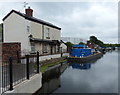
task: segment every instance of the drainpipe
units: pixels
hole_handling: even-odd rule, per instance
[[[42,41],[44,38],[44,25],[42,23]],[[43,42],[42,44],[42,54],[43,52]]]
[[[44,39],[44,25],[42,23],[42,39]]]

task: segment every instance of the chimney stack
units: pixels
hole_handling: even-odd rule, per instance
[[[33,15],[33,11],[32,8],[31,10],[29,6],[26,10],[25,8],[25,11],[26,15],[32,17]]]

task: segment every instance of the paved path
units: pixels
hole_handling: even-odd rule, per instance
[[[16,85],[20,83],[25,80],[26,80],[26,64],[22,64],[18,63],[19,64],[13,64],[13,85]],[[9,89],[9,70],[8,65],[5,65],[2,71],[2,66],[0,66],[0,88],[6,88],[4,89],[7,90]],[[29,68],[30,76],[34,75],[35,74],[37,73],[35,72],[36,70],[34,62],[33,64],[29,64]],[[3,71],[3,76],[2,74]],[[1,89],[0,90],[1,93]]]

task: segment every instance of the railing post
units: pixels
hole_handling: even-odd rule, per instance
[[[39,52],[37,52],[37,73],[39,73]]]
[[[10,86],[10,90],[9,88],[10,91],[13,90],[13,70],[12,61],[12,57],[10,57],[9,60],[9,76]]]
[[[26,76],[28,80],[29,78],[29,55],[26,55]]]
[[[61,53],[61,58],[63,55],[63,53]]]
[[[19,55],[19,51],[17,51],[17,63],[20,63]]]

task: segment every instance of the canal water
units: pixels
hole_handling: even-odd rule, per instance
[[[64,72],[59,75],[60,76],[54,77],[43,83],[43,86],[38,93],[118,93],[118,51],[111,51],[113,52],[108,52],[105,54],[99,59],[89,62],[85,64],[72,63],[68,63],[67,67]]]

